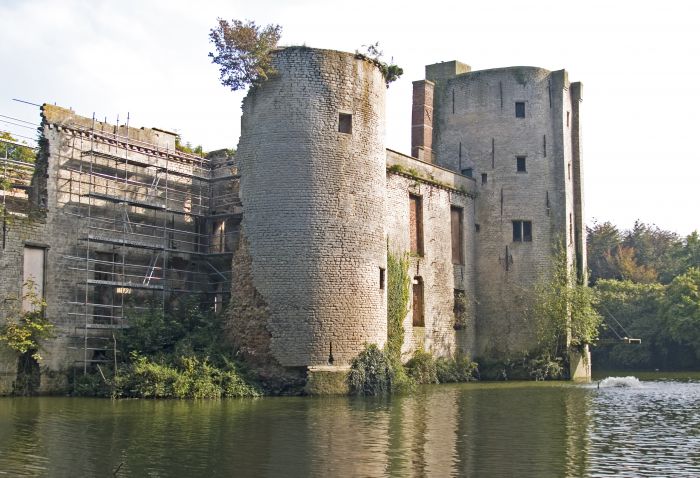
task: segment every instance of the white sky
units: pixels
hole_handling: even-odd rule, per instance
[[[653,1],[591,0],[572,2],[559,0],[459,1],[435,0],[427,2],[354,0],[341,2],[326,0],[289,1],[191,0],[0,0],[0,114],[38,123],[38,108],[12,101],[15,97],[35,103],[49,102],[74,109],[78,114],[123,123],[129,112],[131,126],[159,127],[179,132],[185,140],[209,150],[237,146],[242,92],[232,93],[219,84],[217,66],[210,64],[208,33],[218,18],[254,19],[258,24],[278,23],[284,27],[281,43],[351,51],[379,40],[386,56],[404,68],[405,75],[388,89],[387,147],[410,154],[411,81],[424,78],[424,64],[457,59],[479,69],[521,65],[538,66],[552,70],[567,68],[570,80],[584,82],[582,118],[587,222],[608,220],[628,229],[637,218],[684,235],[700,227],[700,155],[696,137],[700,103],[697,85],[700,73],[700,3],[680,0]],[[33,137],[34,132],[0,121],[0,129]]]

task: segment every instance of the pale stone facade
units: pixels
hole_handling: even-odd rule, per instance
[[[242,131],[235,159],[222,150],[207,159],[175,151],[175,136],[167,131],[111,126],[56,107],[44,106],[41,149],[28,201],[35,215],[6,226],[0,256],[2,297],[20,296],[24,247],[44,249],[46,314],[57,327],[57,337],[45,343],[41,391],[58,391],[66,383],[62,377],[76,366],[84,368],[104,358],[95,344],[108,331],[129,325],[124,300],[137,305],[156,294],[165,308],[191,294],[204,294],[210,306],[222,311],[230,295],[229,319],[232,345],[253,363],[323,373],[342,372],[367,343],[384,344],[387,339],[387,252],[408,258],[412,284],[402,352],[407,360],[419,347],[441,357],[457,354],[502,359],[524,354],[534,347],[533,327],[524,313],[537,281],[547,276],[557,243],[563,242],[570,264],[585,265],[579,115],[581,84],[569,83],[566,72],[520,67],[472,72],[469,66],[453,61],[426,67],[426,79],[414,82],[411,157],[384,148],[386,82],[375,62],[354,54],[294,46],[274,52],[275,76],[251,89],[243,104]],[[9,393],[16,367],[8,350],[0,350],[0,393]],[[576,360],[578,374],[591,373]]]

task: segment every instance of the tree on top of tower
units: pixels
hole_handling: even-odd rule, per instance
[[[219,66],[221,83],[235,91],[264,80],[274,71],[272,66],[270,53],[276,47],[281,35],[281,26],[277,25],[257,26],[254,21],[242,21],[234,19],[230,23],[226,20],[219,18],[217,26],[210,30],[209,38],[217,51],[208,53],[213,63]]]

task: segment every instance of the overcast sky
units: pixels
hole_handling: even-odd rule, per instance
[[[73,108],[79,114],[124,123],[128,112],[131,126],[159,127],[179,132],[186,141],[203,145],[206,150],[237,146],[243,93],[233,93],[219,84],[217,68],[210,63],[208,34],[218,17],[256,20],[257,24],[279,23],[283,28],[281,43],[351,51],[378,40],[386,56],[404,68],[405,75],[388,89],[387,147],[410,154],[411,81],[424,78],[424,65],[456,59],[480,69],[520,65],[537,66],[553,70],[567,68],[570,80],[584,82],[582,113],[586,211],[587,222],[609,220],[626,229],[638,219],[684,235],[700,227],[700,151],[698,147],[700,104],[697,83],[700,76],[700,14],[692,1],[667,0],[663,2],[594,0],[567,2],[562,0],[425,2],[366,0],[343,1],[135,0],[0,0],[0,114],[38,124],[38,108],[11,100],[16,97],[36,104],[47,102]],[[34,131],[7,122],[22,123],[0,117],[0,129],[32,137]]]

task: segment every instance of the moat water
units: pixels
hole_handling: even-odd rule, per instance
[[[616,476],[629,477],[700,476],[700,373],[668,377],[614,378],[588,384],[515,382],[428,386],[412,396],[387,399],[340,398],[275,398],[217,401],[167,401],[60,398],[0,398],[0,476],[103,477],[333,476],[434,476],[515,477]]]

